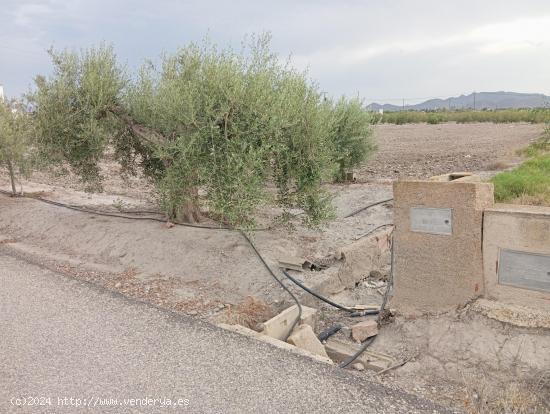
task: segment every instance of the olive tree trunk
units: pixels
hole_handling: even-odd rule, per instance
[[[15,180],[15,175],[13,165],[10,158],[7,158],[7,164],[9,172],[12,190],[12,195],[16,196],[15,195],[17,194]]]

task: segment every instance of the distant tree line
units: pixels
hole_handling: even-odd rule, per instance
[[[550,122],[550,109],[542,108],[538,109],[510,109],[488,110],[449,110],[419,111],[394,111],[396,112],[384,111],[384,114],[373,113],[373,118],[375,122],[394,124],[421,123],[437,124],[445,122],[470,123],[477,122],[510,123],[518,122],[537,123],[546,123]]]

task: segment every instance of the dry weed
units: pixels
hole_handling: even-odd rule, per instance
[[[228,307],[224,313],[220,318],[220,322],[231,324],[238,324],[254,330],[258,324],[272,318],[272,313],[268,305],[264,302],[251,296],[247,296],[243,302],[237,305]]]
[[[550,413],[550,371],[541,374],[530,380],[522,380],[515,382],[510,382],[504,383],[495,378],[489,378],[486,374],[479,378],[468,378],[463,377],[466,391],[466,395],[464,401],[467,412],[471,414],[537,414]]]
[[[513,204],[531,205],[544,206],[550,206],[550,195],[546,194],[542,194],[530,195],[524,194],[519,197],[510,201]]]

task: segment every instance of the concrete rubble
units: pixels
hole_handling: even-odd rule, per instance
[[[218,326],[271,344],[284,349],[310,357],[323,362],[338,363],[344,361],[359,350],[359,346],[331,338],[322,343],[318,338],[315,332],[317,314],[318,310],[302,305],[302,314],[299,322],[291,333],[290,331],[298,315],[298,307],[294,305],[284,310],[274,317],[260,325],[261,333],[242,326],[222,324]],[[379,372],[386,369],[395,363],[394,359],[387,355],[372,351],[366,350],[357,359],[351,367],[359,371],[367,369]],[[376,320],[363,320],[350,328],[345,326],[348,337],[352,336],[356,341],[361,341],[378,334],[378,326]]]
[[[300,348],[308,351],[312,353],[320,355],[324,357],[328,358],[328,356],[323,345],[319,340],[315,334],[311,326],[306,324],[303,324],[298,326],[288,338],[287,342]]]
[[[223,324],[218,324],[218,327],[246,336],[277,347],[312,359],[322,363],[333,364],[333,361],[329,358],[313,353],[301,348],[299,348],[286,342],[273,338],[240,325],[231,325],[221,323]]]
[[[293,305],[269,320],[261,324],[261,333],[268,336],[281,340],[285,340],[288,336],[293,325],[298,315],[298,306]],[[302,313],[299,324],[306,324],[311,326],[314,331],[316,327],[317,309],[312,308],[302,305]]]
[[[368,338],[374,336],[378,334],[378,323],[374,320],[366,320],[356,324],[351,327],[351,333],[352,337],[355,341],[362,342]]]
[[[373,233],[371,236],[361,239],[339,249],[334,256],[339,263],[339,266],[334,266],[315,274],[315,277],[305,281],[307,286],[319,293],[326,296],[336,294],[345,290],[355,288],[356,284],[362,280],[374,269],[381,269],[389,260],[390,253],[389,246],[390,235],[392,231],[390,227]]]

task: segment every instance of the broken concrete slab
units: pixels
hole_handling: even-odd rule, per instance
[[[325,345],[325,349],[330,358],[335,362],[340,363],[353,355],[360,349],[359,345],[346,343],[334,338],[330,338]],[[388,355],[368,350],[365,350],[356,360],[364,365],[366,369],[377,371],[377,372],[387,368],[395,363],[394,359]]]
[[[471,309],[484,315],[489,318],[521,327],[538,328],[543,328],[550,329],[550,313],[541,309],[534,309],[530,307],[509,304],[491,300],[483,299],[479,299],[471,304]]]
[[[378,334],[378,323],[374,320],[366,320],[356,324],[351,327],[351,332],[353,339],[359,342],[363,342],[368,338],[374,336]]]
[[[288,338],[287,342],[298,347],[299,348],[304,349],[312,353],[320,355],[324,357],[328,358],[327,354],[324,347],[315,334],[311,326],[306,324],[301,324],[303,325],[298,326]]]
[[[298,309],[297,305],[293,305],[269,320],[261,324],[261,333],[268,336],[281,340],[285,340],[288,336],[293,325],[298,315]],[[312,308],[302,305],[302,313],[299,324],[305,324],[310,325],[314,330],[316,326],[317,309]]]
[[[252,338],[290,352],[310,358],[316,361],[332,365],[334,363],[331,359],[295,346],[288,343],[262,334],[241,325],[231,325],[222,323],[217,325],[218,327]]]
[[[383,268],[390,260],[390,236],[393,228],[388,227],[379,230],[370,235],[341,248],[334,256],[341,261],[341,265],[332,267],[315,275],[316,276],[306,283],[308,286],[317,292],[327,296],[339,293],[345,289],[353,289],[357,283],[367,277],[371,271]]]

